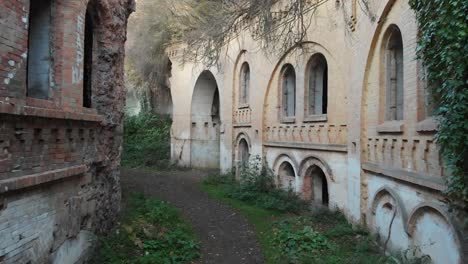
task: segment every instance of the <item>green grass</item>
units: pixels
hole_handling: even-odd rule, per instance
[[[214,184],[208,181],[201,184],[200,188],[209,194],[211,198],[217,199],[235,208],[248,219],[255,229],[266,263],[273,264],[300,263],[325,263],[365,263],[373,264],[378,263],[392,263],[389,259],[381,254],[376,243],[366,230],[362,228],[353,228],[340,212],[332,212],[328,210],[318,210],[311,212],[303,212],[299,214],[295,214],[283,211],[265,209],[253,204],[230,197],[229,194],[232,183],[218,182]]]
[[[118,227],[115,232],[106,237],[100,237],[98,250],[90,263],[99,264],[151,264],[155,263],[162,264],[187,263],[200,257],[200,247],[189,224],[184,221],[180,216],[180,212],[174,207],[157,199],[147,198],[140,194],[133,194],[125,198],[126,208],[122,215],[121,223]]]

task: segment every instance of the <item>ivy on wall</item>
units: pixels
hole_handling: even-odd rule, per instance
[[[445,163],[451,174],[448,180],[448,196],[456,207],[468,210],[468,0],[410,0],[410,6],[416,13],[420,31],[417,53],[419,58],[423,60],[427,73],[427,79],[435,105],[438,105],[437,113],[439,117],[439,128],[436,138],[440,146]]]

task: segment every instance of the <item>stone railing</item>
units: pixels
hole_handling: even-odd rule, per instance
[[[323,144],[342,145],[346,145],[347,141],[347,125],[319,124],[309,124],[307,125],[283,125],[267,127],[265,133],[267,143],[268,142],[283,142],[300,143]]]
[[[242,109],[239,109],[235,111],[234,116],[234,124],[237,125],[250,125],[251,123],[252,112],[250,108],[246,108]]]
[[[366,146],[367,149],[366,154],[367,162],[369,163],[376,164],[382,167],[401,169],[407,171],[418,173],[418,174],[433,178],[437,178],[442,181],[445,174],[443,167],[439,150],[433,138],[418,137],[409,139],[408,138],[390,137],[376,137],[374,138],[368,138]]]

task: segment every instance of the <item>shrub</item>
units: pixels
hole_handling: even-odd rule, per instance
[[[124,139],[122,159],[122,165],[128,167],[150,167],[165,168],[170,165],[170,135],[171,121],[169,117],[152,114],[142,114],[135,116],[125,117],[124,124]]]

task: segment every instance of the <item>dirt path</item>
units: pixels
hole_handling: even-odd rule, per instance
[[[129,170],[126,169],[122,171],[122,186],[128,189],[141,191],[148,195],[164,200],[181,209],[184,216],[187,220],[191,222],[202,244],[202,259],[197,263],[230,264],[249,264],[264,263],[258,242],[253,228],[242,215],[226,205],[210,198],[198,188],[198,184],[202,178],[206,175],[206,172],[194,171],[148,172],[149,171]]]

